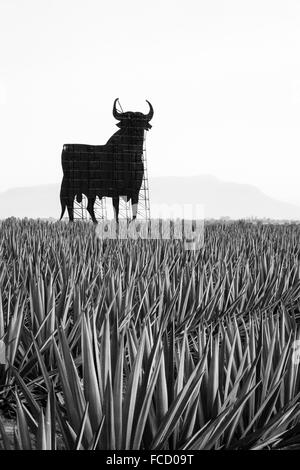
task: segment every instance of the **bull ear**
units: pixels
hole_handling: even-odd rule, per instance
[[[149,121],[153,118],[154,112],[153,108],[151,104],[147,99],[146,101],[148,104],[150,108],[149,112],[146,116],[145,114],[145,118]]]
[[[116,99],[115,99],[113,107],[113,115],[117,120],[121,120],[123,116],[123,113],[118,112],[116,106],[116,102],[120,99],[118,98]]]

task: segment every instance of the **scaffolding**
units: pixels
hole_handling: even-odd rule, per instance
[[[143,152],[141,157],[143,164],[143,177],[141,186],[139,194],[139,198],[137,212],[137,218],[148,221],[150,220],[150,201],[149,192],[148,171],[147,164],[146,141],[146,131],[144,132],[143,147]],[[119,218],[128,220],[131,219],[131,201],[127,202],[125,197],[120,197],[119,202]]]
[[[84,195],[82,195],[82,200],[79,204],[75,197],[74,204],[73,208],[74,210],[74,220],[91,220],[90,215],[87,210],[87,197]],[[106,200],[105,196],[100,200],[97,196],[94,206],[94,212],[97,220],[106,219],[107,219]]]

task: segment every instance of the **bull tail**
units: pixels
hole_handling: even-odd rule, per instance
[[[61,215],[59,220],[62,220],[63,216],[65,212],[65,210],[67,206],[67,205],[64,199],[62,197],[61,200],[61,204],[62,210]]]
[[[59,220],[62,220],[64,214],[67,206],[66,199],[63,194],[63,191],[64,179],[61,186],[60,197],[60,201],[62,210],[61,215]]]
[[[62,206],[62,210],[61,215],[59,220],[62,220],[66,207],[66,204],[63,208]]]

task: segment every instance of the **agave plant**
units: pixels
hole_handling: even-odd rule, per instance
[[[94,227],[87,223],[66,224],[27,220],[6,219],[0,226],[0,339],[5,349],[6,361],[0,367],[0,449],[37,449],[271,449],[297,448],[299,441],[299,360],[295,353],[299,338],[300,256],[298,225],[256,225],[246,222],[205,224],[204,246],[197,252],[185,251],[180,240],[97,240]]]

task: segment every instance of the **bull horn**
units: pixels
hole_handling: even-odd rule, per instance
[[[118,98],[116,99],[115,99],[113,107],[113,115],[115,119],[120,120],[122,119],[123,115],[123,113],[118,112],[116,108],[116,102],[120,99]]]
[[[150,110],[148,114],[144,116],[146,117],[145,118],[149,121],[153,118],[154,112],[153,108],[151,104],[147,99],[146,101],[148,104],[150,108]]]

